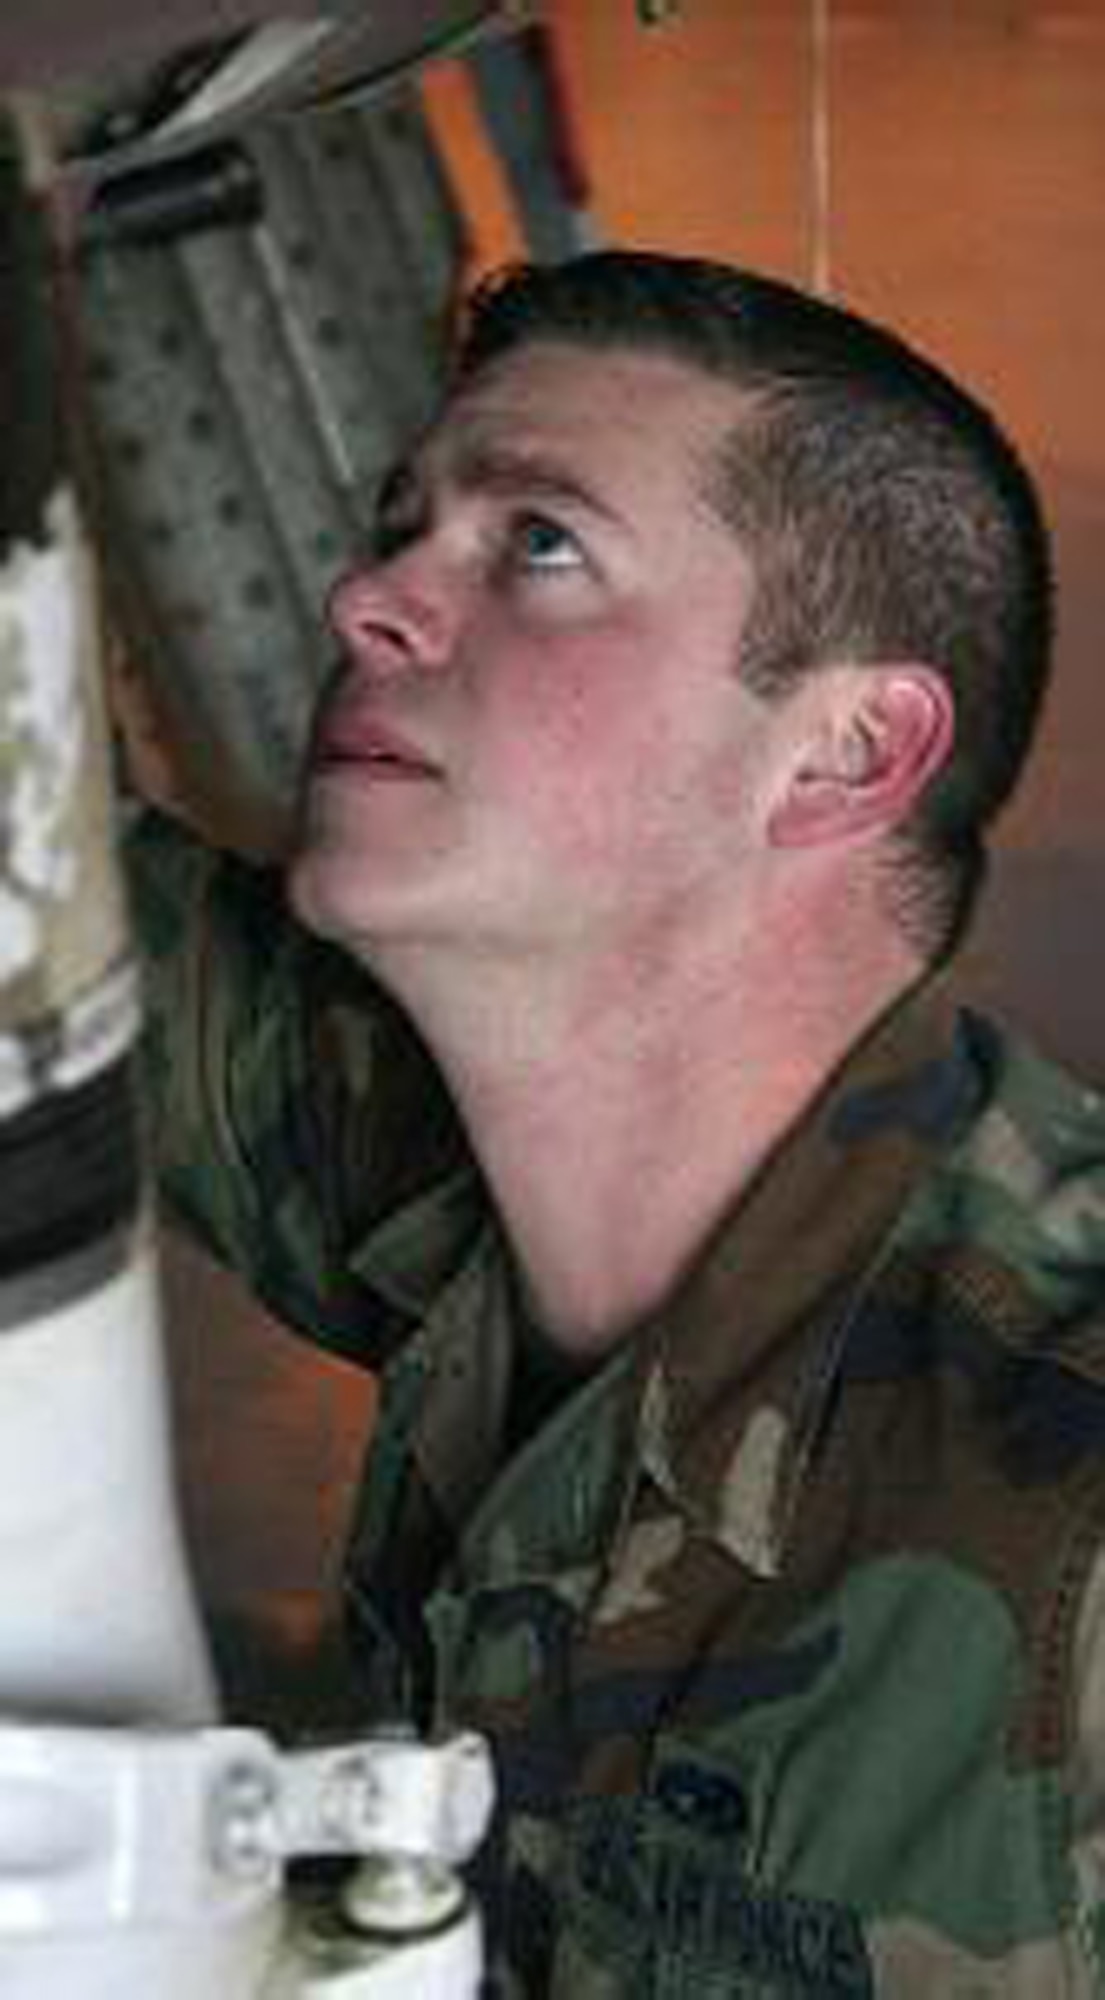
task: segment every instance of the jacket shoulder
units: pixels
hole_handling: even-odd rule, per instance
[[[1004,1275],[1022,1301],[1025,1324],[1096,1319],[1102,1329],[1096,1347],[1105,1344],[1105,1095],[978,1014],[965,1014],[962,1025],[980,1081],[977,1109],[965,1128],[939,1160],[903,1216],[899,1246],[908,1252],[937,1251],[953,1263],[974,1261]]]

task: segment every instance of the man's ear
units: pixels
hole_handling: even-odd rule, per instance
[[[808,726],[797,735],[794,760],[769,821],[769,836],[775,846],[809,846],[894,828],[908,816],[925,787],[946,762],[954,742],[954,699],[946,681],[929,666],[906,664],[826,668],[811,676],[799,694],[808,693]]]

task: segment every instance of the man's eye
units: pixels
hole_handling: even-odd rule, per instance
[[[525,571],[540,572],[574,570],[585,563],[584,551],[575,536],[552,518],[536,513],[526,513],[517,517],[511,524],[509,536],[509,555],[515,566]]]
[[[425,531],[425,520],[419,513],[394,511],[378,514],[372,526],[370,541],[371,559],[378,563],[386,562],[399,554]]]
[[[378,487],[370,528],[368,555],[372,561],[384,562],[396,556],[427,531],[429,510],[426,494],[408,465],[401,463],[386,474]]]

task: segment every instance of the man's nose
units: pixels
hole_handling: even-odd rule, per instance
[[[445,666],[451,657],[456,621],[455,593],[448,590],[444,579],[431,577],[425,563],[416,563],[409,554],[383,563],[358,566],[339,579],[331,591],[327,605],[328,622],[345,654],[366,668],[382,675]]]

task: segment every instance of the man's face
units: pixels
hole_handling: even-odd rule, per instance
[[[668,926],[740,887],[733,871],[756,849],[766,744],[774,712],[739,685],[737,662],[751,579],[739,545],[708,499],[716,452],[739,410],[732,388],[664,357],[540,342],[505,357],[456,396],[383,502],[376,557],[337,586],[329,610],[343,661],[321,706],[308,765],[291,895],[304,920],[371,960],[395,947],[449,944],[523,953],[661,942]]]

